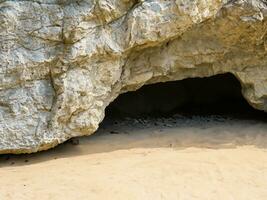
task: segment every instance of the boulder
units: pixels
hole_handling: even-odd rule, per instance
[[[219,74],[231,73],[240,81],[243,95],[250,105],[257,109],[267,111],[267,4],[265,0],[74,0],[36,0],[32,1],[8,0],[0,0],[0,153],[30,153],[48,149],[73,137],[93,134],[98,129],[99,123],[103,120],[105,109],[119,94],[136,90],[146,84],[178,80],[196,77],[207,77]]]

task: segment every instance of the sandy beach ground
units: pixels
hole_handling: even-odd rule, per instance
[[[73,140],[49,151],[28,155],[0,155],[0,200],[72,200],[76,199],[83,200],[105,199],[118,200],[156,200],[160,199],[173,200],[267,200],[267,123],[259,120],[237,119],[212,116],[204,117],[177,117],[172,118],[145,119],[106,120],[98,132],[94,135]]]

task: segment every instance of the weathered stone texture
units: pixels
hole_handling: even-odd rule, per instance
[[[176,80],[192,77],[206,77],[229,72],[235,75],[241,83],[244,96],[253,107],[267,112],[267,2],[263,0],[140,0],[50,0],[0,0],[0,153],[13,153],[34,152],[46,149],[63,142],[72,137],[93,134],[104,117],[104,111],[107,105],[111,102],[121,93],[137,89],[144,85],[158,82]]]

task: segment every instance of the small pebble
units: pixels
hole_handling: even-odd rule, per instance
[[[79,139],[71,139],[70,142],[72,145],[79,145]]]
[[[119,132],[115,131],[110,131],[110,134],[119,134]]]

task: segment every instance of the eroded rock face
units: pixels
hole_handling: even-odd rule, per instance
[[[0,153],[15,153],[34,152],[50,148],[72,137],[92,134],[97,130],[99,123],[103,120],[105,108],[121,93],[138,89],[145,84],[182,79],[192,77],[205,77],[229,72],[235,75],[242,84],[243,95],[252,106],[267,112],[267,4],[265,0],[157,0],[40,0],[28,1],[0,0]]]

